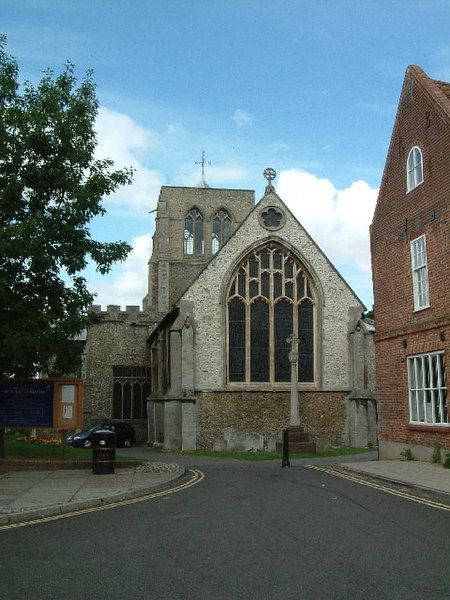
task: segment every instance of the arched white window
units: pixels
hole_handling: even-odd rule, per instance
[[[407,190],[408,192],[412,190],[416,187],[423,182],[423,162],[422,153],[419,147],[415,146],[411,150],[408,156],[407,163]]]
[[[201,212],[194,206],[187,214],[185,218],[184,229],[184,254],[189,255],[194,255],[198,256],[204,254],[204,221]]]
[[[290,381],[289,344],[286,339],[293,334],[299,338],[298,382],[313,382],[315,378],[315,329],[316,311],[311,281],[297,258],[287,249],[277,243],[269,243],[246,257],[233,274],[228,293],[228,381],[245,383],[260,382],[270,383]]]
[[[227,211],[221,208],[215,215],[213,219],[212,238],[212,254],[215,254],[226,242],[230,238],[232,231],[232,222],[230,217]]]

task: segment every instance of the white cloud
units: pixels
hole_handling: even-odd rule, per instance
[[[254,116],[246,111],[241,109],[237,109],[232,116],[233,120],[239,128],[248,127],[252,125],[254,121]]]
[[[300,222],[334,264],[348,262],[352,263],[362,273],[370,278],[369,228],[372,218],[379,189],[372,188],[364,181],[355,181],[346,189],[338,190],[329,179],[321,178],[298,168],[280,172],[276,186],[277,192]]]
[[[164,184],[164,178],[159,171],[147,168],[143,163],[149,151],[157,149],[159,143],[157,135],[134,122],[128,115],[116,112],[104,107],[100,107],[96,123],[98,142],[96,153],[96,158],[111,158],[114,162],[115,168],[134,167],[134,177],[132,185],[123,187],[106,199],[108,203],[122,204],[134,211],[141,212],[153,209],[159,193],[160,186]]]
[[[121,305],[123,309],[127,305],[140,305],[143,298],[147,292],[148,270],[148,261],[150,257],[152,244],[152,234],[147,234],[134,237],[131,243],[133,249],[123,263],[117,264],[109,275],[104,276],[100,276],[96,273],[91,276],[87,276],[88,288],[95,291],[97,295],[93,304],[98,304],[105,308],[109,304],[114,304]]]

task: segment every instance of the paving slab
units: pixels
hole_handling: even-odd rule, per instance
[[[120,468],[109,474],[93,474],[91,470],[85,469],[42,471],[16,471],[0,474],[0,524],[4,525],[68,512],[84,508],[101,505],[114,500],[120,500],[145,494],[152,490],[164,487],[185,474],[185,468],[172,464],[161,471],[161,465],[139,472],[137,468]]]
[[[386,460],[375,460],[373,461],[361,461],[349,463],[347,461],[339,464],[345,468],[396,483],[400,483],[426,490],[450,495],[450,469],[445,469],[442,465],[418,461]]]

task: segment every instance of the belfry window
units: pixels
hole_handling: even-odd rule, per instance
[[[200,211],[194,207],[186,214],[184,225],[184,254],[189,255],[194,255],[198,256],[204,254],[204,220]]]
[[[303,382],[313,382],[315,377],[315,303],[311,282],[297,258],[288,250],[277,244],[272,243],[254,252],[245,259],[233,274],[228,294],[228,382],[290,382],[290,371],[289,352],[291,348],[286,339],[293,334],[299,338],[299,346],[298,381]]]
[[[232,231],[232,222],[228,212],[221,208],[215,215],[213,219],[212,230],[212,254],[215,254],[226,242],[230,238]]]
[[[411,150],[408,156],[407,163],[407,191],[411,191],[416,187],[424,181],[423,172],[423,162],[422,153],[419,147],[415,146]]]

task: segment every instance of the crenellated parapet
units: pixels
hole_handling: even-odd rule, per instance
[[[151,320],[148,312],[143,310],[137,305],[127,305],[124,311],[122,310],[120,305],[108,305],[105,311],[100,305],[93,305],[91,308],[92,312],[96,314],[100,319],[101,322],[111,322],[122,323],[132,325],[149,325]]]

